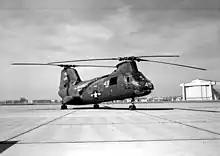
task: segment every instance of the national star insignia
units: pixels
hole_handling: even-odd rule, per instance
[[[101,97],[101,93],[95,90],[91,95],[91,97],[94,97],[92,98],[97,99],[100,95]]]

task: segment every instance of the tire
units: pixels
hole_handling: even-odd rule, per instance
[[[136,106],[134,105],[130,105],[129,108],[129,110],[136,110]]]
[[[96,103],[93,107],[94,109],[98,109],[99,107],[98,103],[97,105]]]
[[[67,109],[67,106],[63,104],[62,106],[61,104],[61,110],[63,110]]]

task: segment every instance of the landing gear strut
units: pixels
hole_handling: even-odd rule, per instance
[[[93,107],[94,109],[98,109],[99,107],[99,105],[98,104],[94,104]]]
[[[136,110],[136,106],[134,105],[134,101],[135,101],[133,97],[131,100],[132,105],[129,106],[129,110]]]
[[[61,106],[61,110],[69,109],[67,107],[67,105],[63,104],[62,104]]]

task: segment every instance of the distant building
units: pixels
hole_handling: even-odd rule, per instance
[[[28,99],[24,97],[21,97],[19,101],[21,103],[28,103]]]
[[[5,104],[7,102],[5,101],[0,101],[0,104]]]
[[[220,96],[219,95],[219,91],[213,87],[218,83],[215,81],[210,80],[196,79],[189,83],[183,83],[179,85],[182,87],[182,100],[186,101],[189,100],[218,100]]]
[[[52,100],[32,100],[32,103],[35,104],[39,104],[52,103]]]

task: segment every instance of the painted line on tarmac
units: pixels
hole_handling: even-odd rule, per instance
[[[208,110],[199,109],[185,108],[176,108],[174,109],[180,110],[184,110],[195,111],[208,112],[216,113],[220,113],[220,111],[216,111]]]
[[[2,143],[4,143],[16,138],[30,132],[35,130],[43,126],[48,125],[48,124],[60,119],[73,113],[77,111],[74,111],[76,110],[72,111],[68,113],[58,117],[47,122],[39,125],[30,129],[19,134],[12,137],[1,142]]]
[[[199,130],[214,134],[219,135],[220,135],[220,133],[219,133],[205,129],[194,126],[187,124],[186,124],[182,122],[177,121],[165,118],[164,118],[157,116],[149,114],[143,112],[135,111],[138,113],[143,114],[147,116],[149,116],[160,119],[172,122],[173,123],[175,123],[189,127]]]
[[[92,140],[86,141],[87,140],[83,141],[49,141],[43,142],[45,141],[39,142],[21,142],[23,141],[16,143],[19,144],[66,144],[64,143],[71,144],[77,144],[84,143],[82,144],[89,143],[87,144],[92,143],[124,143],[128,142],[126,143],[137,142],[162,142],[185,141],[213,141],[217,140],[215,141],[220,141],[220,138],[189,138],[183,139],[185,138],[182,138],[178,139],[139,139],[135,140],[137,139],[129,140],[105,140],[101,141],[103,140],[91,141]]]

